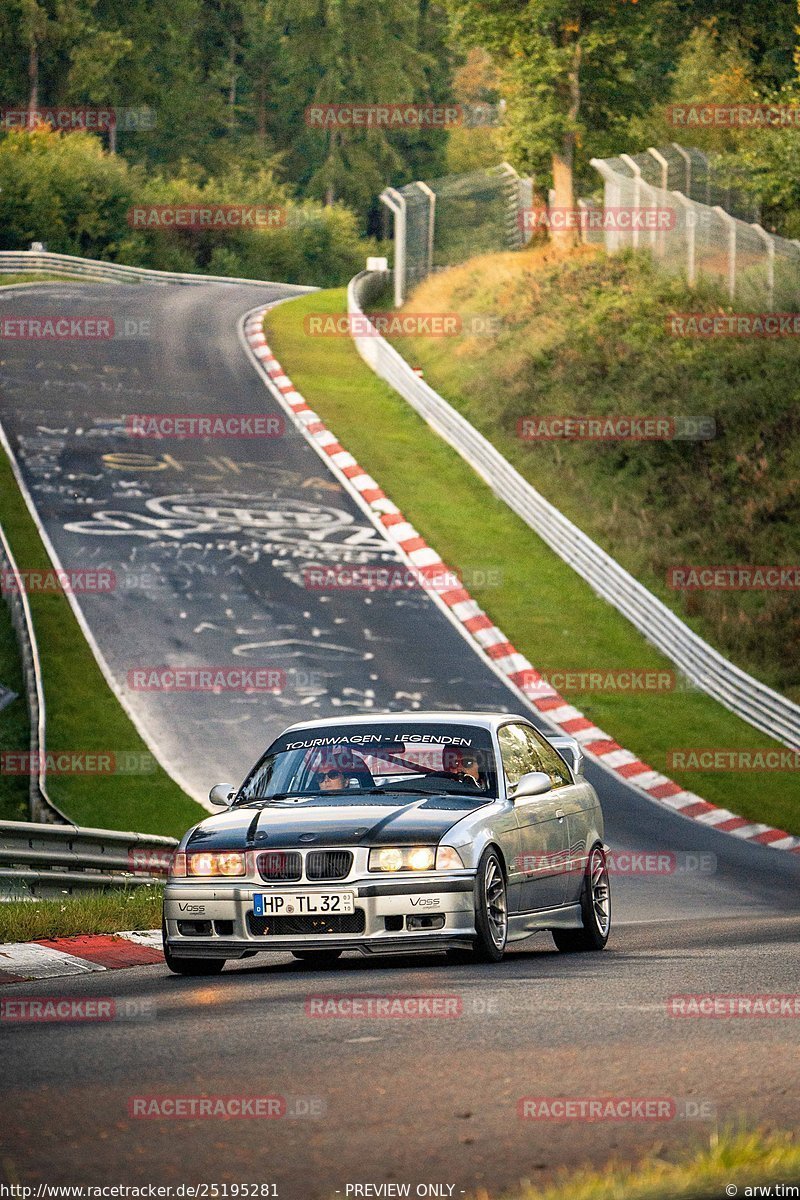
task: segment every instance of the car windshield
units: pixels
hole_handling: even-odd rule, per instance
[[[439,724],[396,721],[299,730],[280,736],[245,779],[235,803],[309,795],[346,799],[355,795],[384,793],[408,794],[409,799],[429,794],[468,796],[480,804],[497,797],[497,777],[490,732],[477,726],[446,723]]]

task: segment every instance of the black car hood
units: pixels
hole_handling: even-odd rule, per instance
[[[192,831],[185,848],[192,851],[226,849],[332,846],[435,844],[455,824],[483,804],[492,802],[491,798],[450,795],[414,795],[393,793],[381,796],[349,797],[346,801],[317,796],[302,800],[273,801],[244,804],[209,818]]]

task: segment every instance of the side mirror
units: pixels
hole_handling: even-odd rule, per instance
[[[515,801],[521,798],[542,795],[550,791],[552,787],[550,776],[543,772],[533,771],[522,775],[512,797]]]
[[[218,806],[229,807],[232,805],[237,790],[235,786],[231,784],[218,784],[211,788],[209,795],[209,799],[211,803]]]
[[[557,750],[570,766],[575,776],[583,776],[584,757],[579,743],[574,738],[565,736],[557,736],[548,738],[551,745]]]

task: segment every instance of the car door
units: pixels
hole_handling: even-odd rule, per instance
[[[523,797],[513,802],[519,837],[519,852],[517,863],[521,913],[559,906],[564,903],[567,891],[565,870],[568,853],[567,821],[559,799],[561,787],[554,787],[551,791],[539,796]],[[498,740],[508,796],[513,797],[513,791],[522,775],[532,771],[545,771],[553,780],[553,772],[547,768],[540,744],[531,728],[521,723],[512,722],[498,728]]]
[[[533,728],[525,726],[528,737],[538,744],[538,751],[543,770],[550,775],[554,796],[556,800],[556,812],[562,824],[566,824],[567,860],[564,864],[564,891],[561,903],[570,904],[577,903],[580,898],[586,862],[589,822],[587,810],[590,805],[589,788],[585,780],[574,776],[569,766],[546,738]]]

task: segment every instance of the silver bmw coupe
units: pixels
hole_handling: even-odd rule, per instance
[[[187,831],[175,853],[165,893],[163,921],[165,958],[172,972],[193,975],[217,973],[226,961],[266,951],[287,952],[314,964],[333,961],[347,949],[367,954],[441,950],[452,956],[498,962],[508,943],[548,929],[560,951],[602,950],[610,934],[611,908],[603,819],[597,793],[583,776],[579,743],[567,737],[546,738],[522,715],[461,712],[366,714],[293,725],[272,743],[239,786],[216,784],[209,799],[225,809]]]

